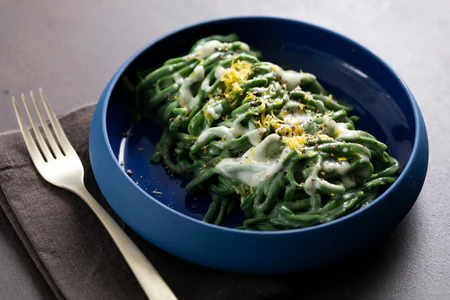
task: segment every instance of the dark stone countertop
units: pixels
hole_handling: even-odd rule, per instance
[[[18,128],[9,98],[43,87],[58,114],[64,113],[79,106],[97,101],[110,76],[132,53],[156,37],[182,26],[206,19],[236,15],[272,15],[298,19],[321,25],[344,34],[366,46],[385,60],[398,72],[410,87],[422,110],[428,129],[430,145],[430,164],[427,178],[419,199],[409,214],[390,236],[376,246],[347,262],[323,270],[292,276],[293,282],[298,282],[298,291],[304,298],[391,299],[450,299],[450,203],[448,199],[450,184],[445,183],[449,175],[450,157],[447,153],[450,143],[446,136],[450,131],[449,122],[445,121],[450,113],[450,102],[446,99],[450,92],[450,53],[448,49],[450,33],[450,2],[444,0],[426,1],[383,1],[379,0],[359,1],[241,1],[237,0],[217,1],[162,1],[152,0],[128,1],[112,0],[108,1],[2,0],[0,4],[0,132]],[[31,261],[2,212],[0,214],[0,299],[50,299],[53,295]]]

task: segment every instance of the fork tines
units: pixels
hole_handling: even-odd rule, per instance
[[[33,160],[39,159],[38,154],[47,162],[66,155],[66,151],[70,151],[71,146],[66,137],[61,126],[54,113],[51,109],[45,96],[42,89],[39,89],[40,97],[50,123],[53,130],[50,129],[47,123],[44,119],[36,100],[34,93],[30,90],[30,96],[34,106],[35,112],[39,119],[41,127],[45,135],[45,140],[40,130],[35,124],[34,119],[27,103],[27,100],[24,94],[21,94],[22,101],[26,111],[30,123],[39,146],[38,148],[34,139],[30,132],[20,111],[15,97],[12,97],[13,104],[17,119],[25,141],[25,143],[31,155]]]

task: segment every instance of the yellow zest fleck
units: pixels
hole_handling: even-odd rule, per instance
[[[337,136],[341,133],[341,130],[337,128],[335,128],[334,131],[334,135]]]
[[[263,126],[260,120],[257,120],[253,119],[254,124],[259,128],[263,128]]]
[[[305,139],[306,140],[304,135],[300,135],[302,136],[291,136],[293,137],[284,136],[282,137],[282,141],[287,147],[296,151],[300,153],[303,148],[305,143]]]
[[[261,99],[260,111],[261,113],[261,121],[264,125],[265,114],[266,104],[264,99]]]
[[[255,96],[253,93],[247,92],[246,98],[245,98],[243,102],[253,101],[257,100],[256,94]]]
[[[340,157],[339,156],[338,161],[345,161],[348,159],[344,157]]]
[[[252,162],[253,161],[250,157],[246,159],[243,163],[244,164]]]
[[[212,122],[214,121],[214,117],[208,112],[205,110],[203,110],[203,113],[207,121]]]
[[[318,134],[317,134],[319,139],[324,140],[333,140],[333,138],[325,134],[324,134],[320,131],[319,130]],[[323,125],[322,123],[321,125]]]
[[[278,135],[283,136],[298,136],[304,134],[304,129],[300,125],[292,126],[291,124],[287,124],[284,120],[279,118],[275,115],[273,111],[272,111],[267,115],[264,114],[265,108],[265,102],[263,101],[262,105],[264,109],[261,109],[262,112],[260,120],[253,120],[254,124],[259,128],[264,128],[271,132],[272,128]]]
[[[221,76],[220,80],[225,83],[225,88],[224,95],[227,97],[233,96],[229,94],[233,91],[235,95],[237,93],[242,94],[243,89],[239,86],[247,80],[248,76],[251,72],[251,64],[246,61],[242,60],[241,61],[233,62],[226,72]]]
[[[327,135],[323,134],[318,134],[319,139],[324,140],[331,140],[329,141],[333,140],[333,138]]]

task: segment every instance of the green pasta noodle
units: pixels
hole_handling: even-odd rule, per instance
[[[233,209],[243,209],[246,217],[239,229],[248,230],[279,230],[301,228],[329,222],[367,206],[397,179],[400,167],[398,161],[386,152],[387,146],[367,132],[356,129],[357,116],[352,115],[353,108],[326,91],[313,74],[286,70],[274,64],[260,60],[262,56],[233,34],[225,36],[215,35],[198,41],[187,55],[168,60],[160,67],[151,71],[140,71],[134,85],[127,77],[123,80],[132,93],[134,121],[157,117],[163,124],[163,133],[152,158],[153,163],[164,164],[170,172],[190,179],[186,189],[190,194],[200,190],[207,191],[212,197],[203,221],[219,225]]]

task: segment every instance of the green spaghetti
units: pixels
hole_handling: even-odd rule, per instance
[[[354,124],[359,118],[351,114],[353,107],[342,102],[325,90],[313,74],[285,70],[274,64],[262,61],[259,53],[252,50],[235,35],[208,37],[198,41],[187,55],[168,60],[160,68],[140,75],[138,83],[133,86],[124,78],[133,91],[133,115],[136,121],[146,118],[158,118],[163,124],[163,133],[151,162],[163,164],[172,172],[191,180],[186,188],[190,194],[200,190],[208,191],[212,199],[204,218],[205,222],[220,224],[227,214],[239,206],[245,213],[246,218],[239,228],[249,230],[280,230],[306,227],[328,222],[367,206],[390,184],[395,181],[400,164],[386,152],[387,146],[365,131],[357,130]]]

